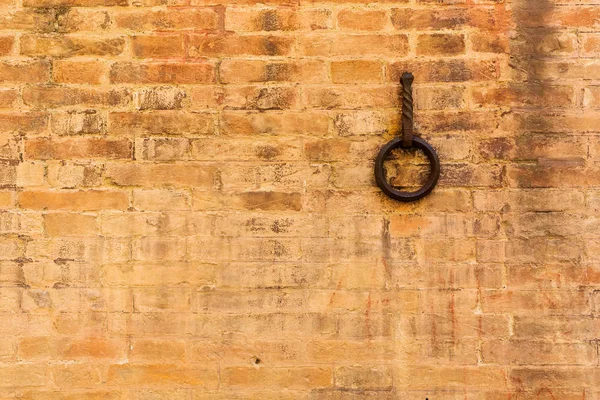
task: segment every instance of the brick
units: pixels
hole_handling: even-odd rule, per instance
[[[106,191],[92,191],[64,192],[54,191],[50,192],[38,191],[26,191],[19,194],[18,201],[21,207],[31,209],[69,210],[76,211],[88,211],[107,209],[126,209],[128,205],[128,200],[126,192]]]
[[[375,31],[385,29],[387,18],[385,11],[367,11],[341,10],[337,16],[337,24],[340,29],[355,30],[364,30]]]
[[[19,96],[19,92],[15,89],[11,89],[7,88],[8,89],[0,89],[0,108],[9,108],[13,106],[16,102]]]
[[[52,131],[59,135],[70,135],[93,134],[102,134],[106,133],[107,125],[106,117],[100,112],[96,110],[91,109],[87,110],[72,110],[62,113],[57,112],[52,114],[51,127]]]
[[[590,34],[582,34],[581,36],[583,40],[583,51],[586,56],[590,56],[597,55],[600,51],[600,35],[596,33]]]
[[[485,294],[482,300],[483,308],[485,310],[492,308],[497,311],[504,310],[509,310],[513,313],[523,314],[544,312],[550,314],[569,314],[574,315],[581,314],[585,314],[589,312],[589,298],[584,292],[580,291],[571,292],[569,291],[493,291]]]
[[[30,31],[51,32],[54,28],[55,12],[51,10],[19,9],[14,7],[12,8],[4,8],[2,15],[0,17],[0,22],[4,29],[9,29]],[[10,6],[13,4],[9,4],[2,3],[3,6]],[[42,7],[40,4],[35,7]]]
[[[34,61],[16,62],[0,61],[0,82],[7,83],[42,83],[47,82],[50,78],[50,64],[44,61]]]
[[[116,185],[123,186],[160,186],[165,185],[180,186],[203,187],[211,187],[213,184],[215,171],[213,167],[190,164],[136,164],[132,163],[130,164],[109,164],[107,167],[107,178],[113,181]]]
[[[60,60],[53,61],[52,70],[53,78],[56,83],[81,84],[98,84],[102,83],[107,70],[106,66],[102,63],[97,61],[82,61]]]
[[[135,307],[135,311],[144,312],[159,312],[163,311],[180,312],[189,311],[192,307],[192,291],[184,288],[141,288],[133,290],[133,300]]]
[[[56,57],[89,56],[116,56],[123,53],[125,46],[125,39],[121,38],[113,38],[97,39],[74,36],[44,36],[24,35],[20,41],[20,53],[29,56],[41,56],[48,55]]]
[[[508,52],[509,44],[507,39],[501,36],[497,37],[493,37],[487,33],[474,33],[470,35],[471,46],[472,50],[476,52],[487,53],[493,53],[500,54]]]
[[[465,51],[465,41],[463,35],[445,34],[431,34],[427,35],[422,35],[417,38],[417,55],[436,55],[449,56],[463,54]]]
[[[56,26],[55,30],[61,33],[92,32],[96,32],[100,33],[105,32],[109,29],[112,23],[111,14],[106,10],[82,7],[76,7],[68,9],[70,10],[66,13],[56,12]]]
[[[178,31],[186,29],[197,30],[212,30],[217,28],[218,16],[215,9],[211,8],[193,8],[191,9],[175,9],[155,11],[140,10],[119,12],[114,16],[114,22],[116,27],[134,31],[150,31],[154,30],[167,31],[171,30]]]
[[[138,58],[149,58],[162,59],[183,57],[185,54],[184,41],[182,35],[173,35],[165,34],[163,35],[137,35],[132,37],[132,44],[133,54]]]
[[[382,367],[369,368],[367,367],[339,367],[335,369],[336,386],[348,389],[361,389],[384,390],[392,388],[392,373],[388,368]]]
[[[301,310],[306,302],[301,292],[295,291],[282,291],[278,292],[272,291],[268,294],[255,294],[251,295],[245,294],[239,294],[232,291],[211,292],[194,293],[193,300],[193,309],[199,312],[214,312],[218,311],[225,312],[233,312],[238,309],[243,308],[247,309],[253,312],[268,311],[286,311],[290,312]]]
[[[391,19],[394,28],[402,30],[407,29],[427,30],[432,29],[459,29],[464,27],[469,24],[468,10],[464,8],[452,7],[446,7],[418,9],[408,8],[396,8],[392,9]]]
[[[78,105],[101,106],[123,106],[130,103],[132,95],[128,89],[94,89],[54,86],[28,86],[23,91],[23,102],[27,105],[35,107],[60,107]]]
[[[164,262],[146,262],[136,262],[124,264],[107,264],[102,267],[102,281],[109,285],[119,286],[131,284],[138,286],[175,285],[210,285],[214,284],[216,264],[179,261],[172,261],[168,269],[164,269]]]
[[[313,30],[330,29],[332,25],[332,14],[331,10],[325,8],[319,9],[292,9],[284,7],[273,8],[260,10],[248,9],[227,8],[225,15],[225,29],[229,31],[254,32],[255,31],[282,31]]]
[[[381,82],[383,69],[380,63],[371,61],[336,61],[331,63],[331,74],[333,83],[367,82]]]
[[[136,362],[152,362],[163,361],[175,363],[181,363],[185,362],[185,341],[179,340],[141,339],[137,339],[132,342],[128,355],[130,359]]]
[[[196,387],[214,389],[218,386],[219,377],[216,368],[180,367],[173,365],[164,364],[148,365],[122,364],[124,365],[111,365],[108,370],[108,375],[107,382],[112,385],[133,386],[143,384],[149,381],[165,385],[171,384],[186,385],[193,385]]]
[[[217,35],[213,36],[201,35],[191,35],[188,42],[188,55],[192,57],[207,57],[248,55],[251,56],[283,56],[290,55],[292,50],[293,42],[292,38],[277,36],[227,36]]]
[[[14,38],[10,36],[0,36],[0,56],[5,56],[9,55],[12,51],[14,44]]]
[[[293,389],[320,388],[331,386],[332,377],[332,373],[331,369],[314,367],[276,368],[233,367],[227,367],[222,372],[222,383],[225,387],[240,388],[269,387]]]
[[[27,387],[44,386],[46,382],[46,378],[48,373],[48,368],[46,365],[32,364],[15,364],[11,365],[3,365],[0,369],[0,387]]]
[[[327,73],[324,63],[317,61],[279,62],[268,62],[257,60],[224,60],[221,64],[220,72],[221,82],[226,83],[272,82],[294,82],[317,83],[325,81]]]
[[[16,185],[23,187],[32,186],[40,186],[44,184],[45,178],[45,169],[43,164],[38,162],[23,162],[18,165],[16,169]]]
[[[279,287],[284,288],[289,287],[293,288],[300,287],[323,287],[328,284],[329,270],[326,266],[321,266],[317,265],[313,266],[305,267],[295,264],[279,264],[276,266],[269,266],[259,263],[227,263],[219,268],[217,272],[217,282],[220,287],[229,288],[266,288]]]
[[[267,339],[248,341],[241,341],[237,340],[227,341],[218,340],[196,340],[192,342],[190,347],[191,359],[197,362],[202,362],[215,361],[219,359],[226,358],[234,365],[248,362],[249,361],[257,365],[264,363],[271,365],[288,363],[300,355],[302,348],[301,342],[297,340],[292,340],[281,343],[277,341]],[[255,355],[260,355],[260,359]]]
[[[179,135],[185,134],[192,135],[213,135],[216,131],[216,121],[213,115],[206,113],[197,113],[199,112],[186,113],[175,111],[156,111],[151,113],[113,112],[109,114],[109,122],[110,128],[109,133],[122,135],[123,134],[146,134]]]
[[[515,341],[501,342],[496,341],[483,344],[483,357],[486,362],[497,364],[512,365],[533,365],[538,364],[567,365],[590,365],[594,363],[595,359],[594,349],[587,344],[569,343],[557,343],[526,341]]]
[[[70,213],[51,213],[44,215],[44,227],[45,231],[48,236],[90,236],[98,233],[96,219],[94,215],[85,215]]]
[[[184,64],[172,63],[145,63],[117,62],[111,65],[110,74],[110,79],[111,83],[177,83],[181,84],[204,83],[215,82],[215,76],[214,65],[207,63],[188,63]]]
[[[477,88],[472,91],[473,101],[477,104],[484,106],[511,106],[516,107],[520,106],[543,105],[558,107],[568,107],[573,104],[573,93],[572,89],[564,86],[544,87],[532,85],[528,87],[524,85],[517,89],[499,88]],[[552,98],[551,103],[548,98]]]
[[[103,381],[103,377],[102,377],[104,370],[101,366],[89,363],[84,364],[74,364],[56,365],[52,367],[52,374],[54,383],[61,388],[81,388],[88,387],[91,385],[98,385]]]
[[[130,141],[121,139],[116,140],[96,139],[66,139],[58,141],[43,139],[33,139],[25,142],[25,157],[29,159],[37,159],[41,160],[56,159],[106,158],[109,159],[131,159],[132,149],[132,145]]]
[[[299,91],[293,88],[282,86],[267,87],[259,86],[244,86],[237,88],[229,88],[224,91],[222,101],[226,108],[230,109],[267,110],[278,110],[299,108],[300,98]]]
[[[136,107],[140,110],[150,110],[154,109],[161,110],[171,110],[183,108],[186,95],[184,90],[170,86],[161,86],[141,90],[135,93]]]
[[[369,34],[346,36],[336,36],[329,34],[320,35],[302,36],[299,39],[299,52],[304,55],[309,56],[375,56],[401,57],[407,55],[409,47],[407,35],[392,34],[388,35]]]
[[[222,114],[220,126],[223,133],[230,135],[247,135],[247,136],[259,134],[280,135],[296,135],[303,134],[317,136],[321,136],[327,133],[329,125],[329,117],[324,113],[312,113],[306,112],[298,113],[294,112],[278,113],[267,113],[263,112],[257,113],[226,112]]]
[[[63,161],[47,161],[48,167],[47,179],[50,184],[54,186],[64,188],[87,187],[93,187],[100,186],[103,176],[102,165],[93,164],[88,162],[71,162],[67,163]]]
[[[410,71],[415,75],[415,80],[422,83],[429,82],[455,82],[496,80],[498,73],[495,62],[485,61],[475,61],[455,60],[450,59],[443,61],[400,62],[389,65],[388,80],[394,82],[398,82],[400,75],[406,71]]]
[[[503,369],[494,366],[474,367],[469,366],[463,367],[439,366],[432,366],[428,367],[420,366],[405,368],[396,368],[394,372],[394,380],[398,387],[405,387],[413,389],[418,389],[431,390],[431,388],[458,387],[465,385],[472,388],[501,388],[506,387],[506,375]]]
[[[191,208],[191,197],[189,193],[169,190],[136,190],[133,194],[133,207],[140,210],[152,210],[156,211],[171,210],[185,210]]]

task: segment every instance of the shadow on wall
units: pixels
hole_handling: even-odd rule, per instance
[[[541,110],[547,107],[547,101],[553,97],[553,89],[544,76],[544,64],[553,51],[561,47],[560,36],[560,30],[546,25],[553,12],[556,4],[551,0],[514,0],[513,7],[514,34],[510,41],[509,50],[511,73],[511,89],[513,93],[513,103],[514,111],[526,114],[536,110]],[[531,128],[537,131],[550,126],[531,125],[525,115],[517,126],[520,135]],[[547,119],[539,119],[542,124],[549,124]]]
[[[564,144],[575,140],[569,133],[569,118],[560,118],[566,108],[573,107],[576,97],[575,88],[567,81],[561,79],[561,74],[569,72],[568,60],[576,53],[576,34],[558,26],[561,10],[553,0],[515,0],[513,4],[513,34],[511,38],[509,51],[510,61],[510,93],[511,119],[506,129],[510,130],[511,144],[506,148],[511,148],[509,158],[520,163],[512,167],[507,174],[510,187],[538,188],[562,186],[571,174],[573,168],[585,166],[585,146],[580,138],[577,143],[581,144],[575,152],[570,151]]]

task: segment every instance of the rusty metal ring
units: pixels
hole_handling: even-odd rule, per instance
[[[380,151],[375,162],[375,175],[377,184],[386,195],[396,200],[404,202],[411,202],[421,199],[432,191],[436,185],[440,174],[440,162],[437,154],[431,145],[419,137],[413,137],[411,148],[421,149],[429,159],[431,170],[427,181],[424,186],[414,192],[409,192],[397,190],[387,181],[385,172],[384,163],[385,160],[392,150],[399,148],[407,149],[403,144],[403,138],[396,138],[385,145]]]

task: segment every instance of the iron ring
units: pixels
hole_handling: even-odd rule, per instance
[[[415,192],[408,192],[395,189],[392,185],[388,183],[385,175],[384,162],[391,151],[399,147],[406,149],[402,144],[403,142],[402,138],[397,138],[389,142],[380,150],[375,162],[375,175],[377,184],[386,195],[396,200],[404,202],[410,202],[418,200],[429,194],[435,187],[439,178],[440,172],[440,162],[437,154],[431,145],[424,140],[418,137],[413,137],[411,148],[416,148],[422,150],[429,159],[431,169],[429,177],[425,185]]]

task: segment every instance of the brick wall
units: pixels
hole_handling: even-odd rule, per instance
[[[600,399],[599,341],[600,337],[600,68],[600,1],[591,0],[328,0],[0,0],[0,217],[0,399],[92,400],[221,399]],[[399,132],[398,75],[407,70],[415,73],[416,129],[439,150],[443,174],[433,194],[418,203],[402,204],[386,198],[374,184],[373,161],[379,148]],[[411,155],[388,166],[391,177],[399,184],[414,185],[427,172],[418,156]]]

